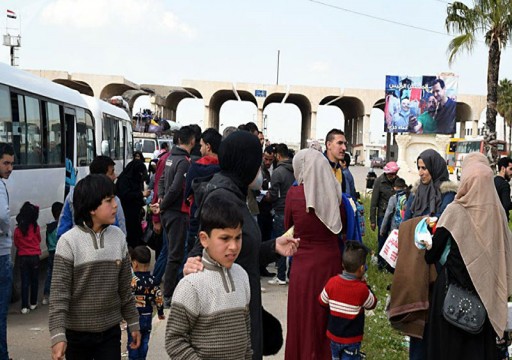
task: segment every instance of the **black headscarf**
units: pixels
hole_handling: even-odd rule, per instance
[[[128,163],[123,171],[120,175],[118,181],[123,180],[127,181],[130,185],[132,189],[142,189],[143,185],[143,181],[147,180],[148,172],[144,162],[140,160],[135,159]]]
[[[221,173],[230,178],[239,188],[243,194],[247,194],[248,185],[253,181],[257,174],[262,162],[262,155],[261,146],[257,137],[246,131],[236,131],[222,141],[218,152],[219,164],[221,168]]]
[[[432,215],[438,213],[440,207],[442,202],[442,195],[440,189],[441,183],[449,180],[449,174],[447,168],[446,162],[437,151],[431,149],[427,149],[418,156],[418,160],[421,159],[424,163],[432,178],[429,184],[424,184],[420,182],[413,201],[411,205],[411,211],[413,217],[424,215]]]

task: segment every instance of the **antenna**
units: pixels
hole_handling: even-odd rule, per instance
[[[18,28],[13,27],[9,27],[9,22],[18,18],[15,12],[11,10],[7,10],[6,17],[7,15],[6,28],[6,33],[3,37],[3,45],[10,47],[10,60],[11,66],[19,66],[19,57],[17,54],[21,45],[21,25]],[[20,25],[21,23],[21,18],[19,19]],[[13,34],[10,34],[12,30]]]

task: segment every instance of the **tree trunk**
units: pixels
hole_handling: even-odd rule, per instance
[[[509,124],[509,137],[507,150],[508,152],[508,156],[511,156],[512,137],[512,122],[507,124]]]
[[[489,128],[490,134],[490,140],[496,140],[496,126],[497,104],[498,83],[501,51],[499,44],[498,39],[493,39],[489,47],[488,62],[487,91],[487,99],[486,122]]]

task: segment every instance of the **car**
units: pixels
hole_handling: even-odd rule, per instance
[[[383,168],[385,164],[385,160],[379,157],[376,157],[371,160],[371,167],[374,168]]]

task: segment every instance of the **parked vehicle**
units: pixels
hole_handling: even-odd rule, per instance
[[[383,168],[385,164],[385,160],[379,157],[376,157],[371,160],[371,167],[374,168]]]

